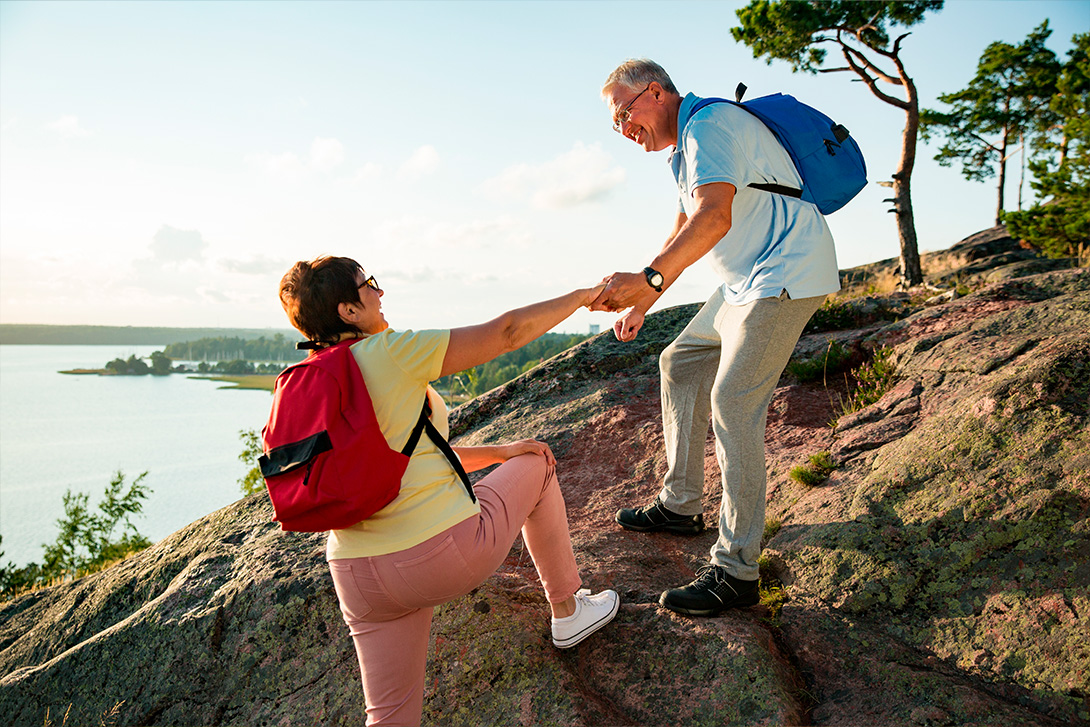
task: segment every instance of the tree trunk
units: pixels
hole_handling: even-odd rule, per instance
[[[1025,148],[1026,142],[1023,132],[1019,134],[1020,149],[1020,176],[1018,190],[1017,210],[1022,212],[1023,194],[1025,181],[1026,161]]]
[[[919,111],[915,87],[909,78],[905,84],[908,105],[906,109],[906,125],[903,132],[902,143],[902,154],[898,168],[893,177],[893,189],[900,247],[900,285],[905,288],[917,285],[923,282],[911,197],[911,177],[915,161],[919,118]]]
[[[1006,172],[1008,143],[1009,127],[1005,126],[1002,133],[1001,144],[999,152],[999,170],[998,179],[997,204],[995,222],[997,226],[1001,224],[1004,205],[1004,193]]]

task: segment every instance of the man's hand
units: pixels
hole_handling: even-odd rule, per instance
[[[642,327],[645,317],[645,313],[634,308],[630,310],[614,323],[614,332],[616,337],[619,341],[626,342],[634,340]]]
[[[626,273],[617,272],[603,279],[606,284],[605,288],[594,302],[590,305],[591,310],[619,311],[633,306],[640,301],[649,297],[659,295],[656,291],[648,285],[646,277],[643,273]]]

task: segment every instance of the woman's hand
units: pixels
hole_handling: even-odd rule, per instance
[[[530,439],[526,439],[506,444],[500,446],[502,461],[506,461],[514,457],[524,454],[538,454],[544,456],[549,466],[555,466],[556,462],[555,458],[549,447],[546,443],[539,441]]]
[[[583,305],[583,307],[593,310],[597,310],[593,306],[601,294],[605,289],[608,281],[608,277],[596,285],[584,291],[585,295]]]

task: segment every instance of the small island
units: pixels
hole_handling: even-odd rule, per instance
[[[126,360],[119,358],[109,361],[102,369],[76,369],[59,371],[64,374],[86,375],[90,374],[101,375],[124,375],[131,376],[154,375],[167,375],[171,373],[189,371],[180,366],[181,371],[172,366],[172,359],[168,357],[161,351],[155,351],[150,356],[151,364],[146,363],[142,358],[132,355]]]
[[[282,363],[255,364],[245,360],[222,361],[211,364],[203,361],[194,368],[185,364],[173,366],[173,360],[162,351],[155,351],[149,356],[150,364],[133,354],[127,359],[117,358],[107,363],[103,368],[91,369],[80,368],[60,371],[60,374],[112,376],[165,376],[173,373],[200,374],[189,378],[218,381],[230,384],[221,388],[273,390],[276,376],[283,367]]]

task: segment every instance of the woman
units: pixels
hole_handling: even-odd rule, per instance
[[[424,436],[412,455],[397,498],[362,523],[328,533],[327,558],[345,621],[349,627],[359,659],[369,724],[417,725],[421,718],[427,647],[433,608],[475,589],[500,566],[520,529],[551,607],[553,644],[560,648],[572,647],[613,619],[619,607],[619,596],[611,589],[591,596],[581,585],[570,541],[564,503],[555,472],[555,458],[545,443],[527,439],[503,445],[453,448],[467,472],[501,464],[473,487],[477,502],[471,499],[443,453]],[[382,432],[393,449],[400,449],[408,439],[426,395],[430,402],[432,423],[447,436],[446,406],[428,382],[476,366],[534,340],[595,299],[601,287],[580,290],[503,314],[488,323],[449,330],[393,331],[386,322],[381,308],[382,288],[355,261],[339,256],[298,263],[280,281],[280,299],[292,325],[318,347],[357,338],[351,349],[364,377]]]

